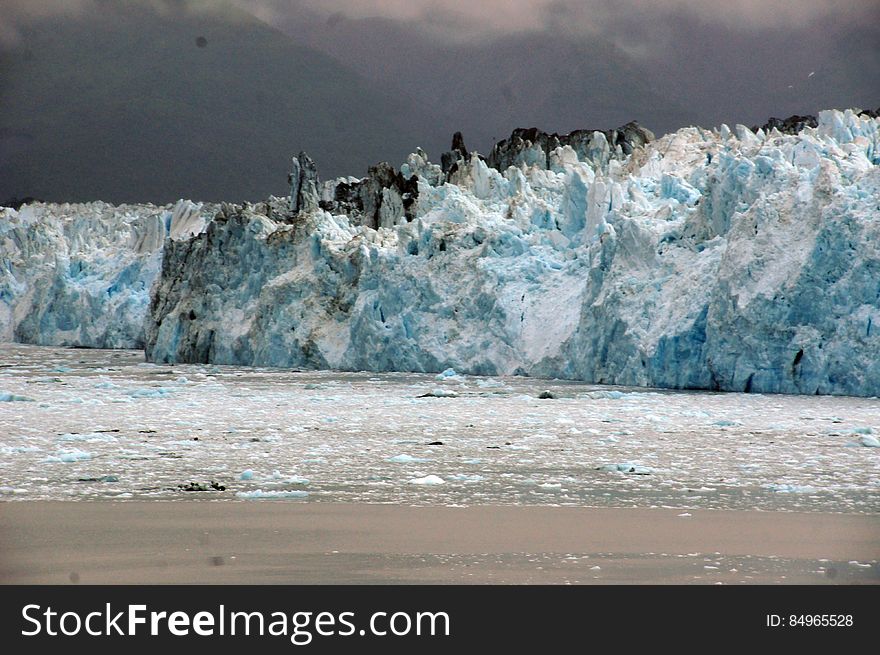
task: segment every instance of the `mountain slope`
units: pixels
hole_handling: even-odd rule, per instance
[[[504,138],[512,128],[533,126],[560,132],[583,128],[610,128],[635,119],[659,135],[689,125],[709,126],[762,123],[769,115],[814,114],[823,108],[876,107],[880,81],[880,4],[858,10],[859,21],[842,6],[831,21],[824,15],[796,24],[733,24],[662,4],[643,3],[639,12],[592,18],[581,3],[554,3],[559,16],[547,15],[528,31],[465,39],[448,27],[440,34],[430,31],[430,24],[384,17],[349,18],[341,14],[328,15],[282,0],[274,0],[276,24],[299,42],[336,57],[382,88],[396,88],[422,106],[430,106],[440,115],[442,147],[448,147],[447,133],[461,129],[469,146],[487,152],[493,140]],[[437,130],[427,128],[423,145],[437,138]],[[578,30],[584,21],[594,28]],[[574,12],[566,18],[565,5]]]
[[[375,85],[393,89],[435,112],[439,123],[425,129],[422,143],[432,152],[448,147],[448,135],[455,131],[462,131],[468,145],[487,153],[494,141],[507,137],[513,128],[536,126],[543,130],[563,132],[585,128],[608,129],[635,119],[655,131],[673,130],[694,120],[695,114],[676,95],[663,92],[649,68],[597,34],[586,37],[538,30],[465,41],[442,39],[429,34],[415,24],[384,18],[351,19],[338,15],[325,19],[302,8],[278,15],[279,27],[300,43],[318,49],[351,66]]]
[[[24,31],[23,46],[3,54],[0,67],[0,199],[31,195],[45,200],[170,201],[179,198],[255,200],[288,192],[284,175],[290,156],[302,149],[318,153],[315,158],[323,175],[360,174],[373,162],[384,159],[399,163],[418,139],[408,127],[421,123],[417,109],[392,95],[371,88],[357,74],[327,56],[294,44],[290,39],[247,14],[229,8],[207,12],[191,11],[186,3],[169,3],[162,11],[139,3],[106,3],[106,11],[85,20],[46,19]]]

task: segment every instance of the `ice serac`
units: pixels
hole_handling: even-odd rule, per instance
[[[147,326],[147,356],[154,360],[387,371],[394,370],[550,376],[629,385],[762,392],[880,395],[880,120],[865,113],[830,111],[791,130],[684,129],[657,139],[633,123],[611,132],[583,132],[562,136],[520,129],[485,158],[467,150],[459,134],[441,166],[432,165],[421,150],[410,156],[400,171],[377,167],[364,180],[346,179],[324,184],[320,207],[286,214],[283,202],[227,208],[200,235],[168,243]],[[408,208],[396,200],[407,180],[414,180]]]
[[[144,326],[150,299],[150,288],[158,275],[166,236],[185,239],[202,230],[211,212],[204,205],[181,201],[174,206],[130,205],[113,206],[100,202],[85,204],[53,204],[31,203],[15,208],[0,209],[0,340],[46,345],[61,345],[106,348],[141,348],[144,343]]]

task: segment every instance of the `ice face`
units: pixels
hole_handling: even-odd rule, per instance
[[[100,202],[85,204],[31,204],[16,210],[7,208],[0,210],[0,340],[47,345],[65,345],[102,348],[143,348],[145,320],[150,300],[150,290],[159,273],[165,237],[188,238],[202,230],[211,208],[184,200],[172,206],[124,205],[116,207]]]
[[[124,262],[138,262],[122,306],[82,291],[72,300],[73,275],[12,263],[12,246],[3,245],[5,320],[7,336],[39,343],[117,343],[107,335],[127,324],[125,344],[138,344],[142,321],[146,354],[151,361],[369,370],[496,375],[521,374],[624,385],[809,394],[880,395],[880,296],[880,208],[880,119],[831,110],[800,132],[683,129],[625,153],[597,132],[551,150],[524,142],[504,155],[514,165],[499,171],[477,156],[458,160],[455,170],[440,171],[420,152],[408,158],[403,171],[419,181],[416,203],[403,208],[400,192],[383,189],[380,216],[366,219],[348,206],[344,215],[311,206],[292,215],[286,202],[224,207],[206,227],[180,228],[159,254],[161,239],[144,237],[140,251],[121,238],[101,243],[82,227],[83,238],[45,239],[30,248],[43,258],[62,241],[106,255],[114,263],[94,275],[103,282],[120,277]],[[36,239],[42,228],[21,226],[11,244]],[[320,198],[338,197],[325,182]],[[148,316],[147,292],[156,277]],[[60,210],[36,205],[48,217]]]

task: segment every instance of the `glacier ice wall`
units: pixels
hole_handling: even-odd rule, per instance
[[[405,212],[393,184],[373,191],[368,220],[333,203],[291,215],[281,203],[225,208],[198,237],[168,243],[147,326],[147,356],[153,360],[372,370],[440,371],[448,367],[475,374],[527,374],[631,385],[765,392],[879,395],[880,383],[880,119],[831,110],[800,132],[684,129],[617,156],[598,132],[577,149],[565,144],[548,152],[529,142],[497,159],[514,164],[499,172],[479,156],[457,157],[455,165],[433,166],[418,152],[401,169],[418,182],[417,200]],[[351,192],[352,179],[324,185],[323,200]]]
[[[631,385],[761,392],[880,395],[880,118],[830,110],[796,131],[687,128],[655,140],[634,124],[616,131],[574,133],[564,138],[520,129],[485,159],[467,151],[460,137],[438,166],[417,150],[397,171],[386,164],[372,167],[365,179],[347,178],[321,183],[302,154],[292,182],[293,197],[246,205],[203,206],[183,201],[174,206],[34,205],[0,211],[0,339],[45,344],[145,348],[148,360],[358,370],[456,371],[479,374],[522,374]]]
[[[202,230],[210,209],[184,200],[173,206],[125,205],[116,207],[100,202],[84,204],[29,204],[18,209],[4,208],[0,211],[0,341],[14,341],[43,345],[63,345],[103,348],[139,348],[144,346],[144,328],[152,285],[159,273],[165,237],[186,238]]]

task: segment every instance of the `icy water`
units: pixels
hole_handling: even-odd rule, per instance
[[[279,497],[300,502],[352,502],[427,505],[549,505],[669,507],[687,509],[748,509],[864,513],[880,511],[880,448],[867,446],[880,435],[880,403],[877,399],[702,393],[621,388],[535,379],[456,376],[440,380],[434,375],[320,372],[199,365],[156,365],[144,363],[143,352],[69,349],[0,344],[0,498],[5,500],[194,499],[246,499],[264,503]],[[546,390],[556,398],[538,398]]]

